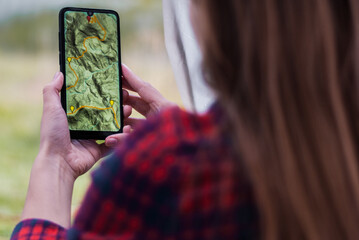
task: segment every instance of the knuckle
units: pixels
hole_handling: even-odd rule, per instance
[[[54,106],[50,106],[52,105],[46,107],[46,112],[50,114],[51,115],[55,114],[56,112],[57,114],[57,108]]]
[[[152,85],[151,84],[147,82],[143,82],[143,88],[152,88]]]
[[[147,92],[151,90],[152,90],[153,86],[152,88],[152,85],[147,82],[143,82],[143,83],[138,92],[138,93]]]
[[[52,91],[52,85],[50,84],[46,84],[43,89],[43,94],[45,94],[51,91]]]

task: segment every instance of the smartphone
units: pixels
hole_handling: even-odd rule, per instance
[[[121,77],[122,75],[121,66],[120,35],[120,19],[118,13],[111,10],[98,9],[76,8],[68,7],[62,9],[59,14],[59,58],[61,71],[64,75],[64,84],[61,93],[61,99],[62,105],[66,113],[71,137],[73,139],[89,139],[102,140],[110,135],[123,132],[123,124],[122,89]]]

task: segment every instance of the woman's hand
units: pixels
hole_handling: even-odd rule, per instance
[[[89,170],[98,160],[104,156],[109,149],[108,147],[114,147],[124,140],[135,124],[142,120],[129,118],[133,108],[146,117],[157,113],[162,109],[175,105],[168,101],[155,89],[149,84],[141,80],[135,75],[125,66],[123,66],[123,83],[125,90],[123,90],[124,102],[124,118],[125,125],[130,125],[124,127],[124,133],[111,136],[106,139],[105,144],[98,144],[93,140],[71,140],[67,120],[66,114],[62,107],[59,94],[63,84],[63,76],[61,72],[56,74],[53,81],[46,86],[43,91],[43,113],[41,125],[40,150],[32,169],[28,192],[23,212],[22,219],[31,218],[40,218],[52,221],[66,227],[70,226],[71,201],[73,186],[75,179]],[[127,90],[135,92],[140,96],[131,96]]]
[[[158,113],[162,110],[169,107],[175,106],[175,104],[169,101],[162,96],[161,93],[148,83],[143,81],[132,72],[127,66],[123,64],[122,66],[123,78],[122,77],[123,86],[126,90],[123,90],[123,100],[125,107],[128,106],[132,107],[146,118],[150,116]],[[111,146],[116,145],[120,141],[122,136],[117,134],[111,136],[106,139],[106,145]],[[139,122],[144,121],[144,119],[126,118],[124,122],[127,126],[135,127]],[[131,95],[127,90],[137,93],[138,96]],[[130,129],[126,129],[126,131],[130,131]]]
[[[93,140],[71,140],[70,137],[68,124],[66,116],[61,104],[59,93],[61,90],[63,83],[63,77],[62,73],[57,73],[52,82],[45,86],[43,93],[43,113],[41,126],[40,149],[39,156],[46,156],[46,158],[57,157],[63,159],[62,164],[63,164],[62,168],[67,168],[68,173],[75,179],[86,172],[101,158],[105,155],[108,149],[104,144],[98,144]],[[124,110],[125,117],[128,117],[131,113],[132,109],[127,106]],[[116,137],[118,141],[123,140],[126,134],[120,134]],[[54,164],[50,162],[40,163],[36,162],[36,164]],[[124,132],[128,132],[128,128],[126,128]]]
[[[67,120],[66,114],[62,107],[59,94],[63,84],[63,77],[62,73],[57,73],[52,82],[45,86],[43,93],[43,113],[41,125],[40,148],[39,153],[33,165],[26,202],[23,212],[22,219],[31,218],[40,218],[50,220],[67,228],[70,224],[71,201],[73,185],[76,178],[89,170],[100,158],[104,156],[109,149],[103,144],[98,144],[93,140],[71,140]],[[131,113],[131,107],[126,107],[123,112],[126,119]],[[117,135],[117,141],[121,141],[126,137],[126,133]],[[128,127],[123,130],[128,133]]]

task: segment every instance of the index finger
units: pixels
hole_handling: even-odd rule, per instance
[[[125,77],[122,76],[121,78],[122,82],[122,86],[123,88],[131,91],[135,91],[130,85],[127,81]]]
[[[124,64],[122,64],[122,71],[124,79],[123,84],[124,87],[131,91],[133,91],[137,92],[142,88],[144,87],[146,83],[138,77]]]

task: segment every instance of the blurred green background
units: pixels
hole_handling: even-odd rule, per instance
[[[103,0],[99,1],[67,0],[50,1],[44,0],[14,0],[8,1],[0,0],[0,162],[0,239],[8,239],[14,226],[19,221],[25,198],[31,167],[37,153],[39,145],[39,134],[42,105],[42,87],[51,80],[55,72],[59,70],[58,59],[58,12],[62,7],[69,6],[113,9],[119,12],[121,19],[122,60],[138,75],[155,86],[168,99],[180,104],[180,98],[169,63],[165,49],[162,18],[162,0]],[[73,201],[73,211],[75,212],[89,184],[90,175],[89,173],[76,180]]]

